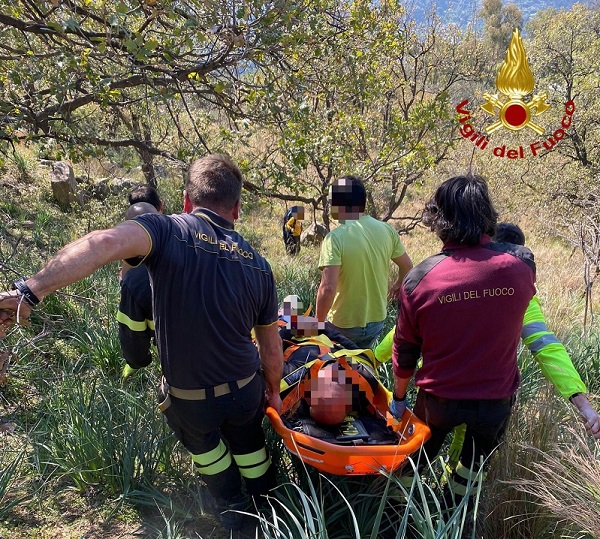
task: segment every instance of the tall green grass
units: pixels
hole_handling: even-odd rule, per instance
[[[267,424],[266,429],[268,447],[278,471],[279,486],[274,493],[270,511],[260,517],[263,536],[267,538],[284,537],[296,538],[313,537],[337,539],[396,538],[458,539],[462,537],[471,537],[472,523],[465,500],[457,507],[447,505],[444,497],[446,485],[440,479],[444,472],[443,463],[440,459],[426,465],[421,476],[410,458],[405,465],[413,468],[413,484],[407,488],[400,482],[399,473],[364,476],[336,476],[319,472],[288,452],[280,439]],[[475,504],[479,503],[482,492],[481,481],[472,494]]]
[[[147,395],[134,393],[114,386],[101,379],[91,379],[85,376],[67,379],[59,386],[55,386],[52,394],[48,394],[40,412],[42,418],[35,431],[31,433],[38,460],[63,478],[67,478],[80,492],[91,486],[100,486],[110,494],[126,498],[134,491],[141,491],[152,486],[161,474],[170,471],[174,439],[158,414],[155,405]]]
[[[321,277],[321,273],[317,266],[317,261],[314,260],[313,253],[301,251],[299,255],[292,257],[288,256],[271,264],[277,285],[278,295],[280,303],[285,296],[292,294],[298,295],[302,301],[305,309],[312,305],[312,310],[311,315],[315,313],[317,292]]]
[[[574,365],[580,374],[583,381],[586,385],[589,393],[600,395],[600,332],[596,330],[589,330],[584,333],[577,331],[571,331],[567,336],[565,340],[565,345],[570,353]]]
[[[30,183],[35,180],[39,171],[36,158],[33,152],[24,148],[20,148],[15,150],[8,156],[7,163],[11,172],[17,181],[25,183]]]
[[[411,487],[406,488],[401,485],[398,476],[393,474],[388,476],[342,477],[311,473],[309,469],[305,469],[304,487],[292,482],[282,484],[270,498],[270,508],[258,516],[262,537],[299,539],[310,538],[344,539],[387,538],[459,539],[463,537],[475,537],[466,499],[457,506],[447,507],[444,501],[442,484],[435,477],[440,473],[437,463],[431,463],[425,470],[425,475],[421,476],[415,472]],[[476,505],[480,496],[480,486],[472,494]],[[397,497],[399,492],[403,494],[405,502],[398,502]],[[393,491],[393,497],[388,494]]]
[[[27,495],[15,495],[11,492],[11,488],[19,481],[19,468],[25,456],[24,452],[15,453],[11,451],[2,451],[0,454],[0,521],[8,517],[12,509],[16,506],[24,502],[28,497]]]

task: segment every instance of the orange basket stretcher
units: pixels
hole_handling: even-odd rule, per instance
[[[281,417],[274,408],[268,406],[266,413],[274,429],[283,440],[287,449],[307,464],[323,472],[338,475],[368,475],[394,471],[401,467],[409,456],[419,450],[423,444],[430,436],[430,429],[407,408],[401,421],[397,421],[388,411],[388,404],[392,394],[379,382],[373,396],[372,403],[383,429],[388,427],[390,443],[369,444],[369,433],[362,430],[362,436],[358,433],[354,442],[335,443],[293,428],[288,419],[291,412],[300,400],[301,390],[295,391],[284,399]],[[347,436],[344,440],[352,440],[353,436]]]

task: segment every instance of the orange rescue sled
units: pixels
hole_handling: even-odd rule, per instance
[[[325,437],[317,435],[318,429],[311,428],[309,417],[299,417],[296,413],[302,392],[299,386],[284,398],[281,417],[273,407],[268,407],[266,413],[275,430],[282,438],[288,450],[307,464],[323,472],[338,475],[367,475],[393,471],[401,467],[408,456],[418,451],[422,445],[430,436],[429,427],[407,409],[400,422],[396,420],[389,414],[388,404],[392,394],[379,382],[371,400],[375,410],[372,418],[349,417],[333,432],[328,428]]]

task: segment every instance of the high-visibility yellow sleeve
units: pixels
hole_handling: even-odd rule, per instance
[[[538,298],[534,295],[525,313],[522,335],[523,342],[531,352],[535,360],[539,365],[544,377],[554,385],[559,393],[566,399],[578,392],[586,393],[587,389],[575,367],[566,349],[553,332],[549,331]]]

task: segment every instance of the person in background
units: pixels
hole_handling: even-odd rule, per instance
[[[243,514],[230,510],[244,508],[247,502],[242,492],[242,476],[247,491],[257,502],[276,485],[275,470],[267,452],[262,424],[266,402],[281,412],[279,389],[282,370],[282,346],[277,327],[278,309],[274,278],[269,265],[233,227],[239,215],[243,178],[240,170],[227,155],[213,154],[194,161],[188,169],[184,194],[184,213],[177,215],[145,214],[106,230],[93,231],[63,248],[33,277],[15,282],[15,290],[0,294],[3,308],[13,311],[21,310],[22,319],[49,294],[89,275],[104,264],[123,259],[133,266],[147,265],[153,291],[153,309],[159,355],[163,377],[161,391],[163,399],[159,406],[176,437],[188,450],[212,497],[210,505],[224,527],[234,531],[243,527]],[[258,347],[251,339],[253,330]]]
[[[158,213],[164,213],[164,205],[156,189],[147,184],[136,187],[129,192],[128,199],[130,206],[128,210],[133,212],[132,208],[137,204],[150,204]],[[120,282],[131,267],[126,264],[122,264],[118,277]],[[127,220],[136,216],[133,214],[131,218],[126,216]]]
[[[523,342],[528,348],[539,365],[545,378],[551,382],[562,396],[576,406],[583,420],[588,434],[596,439],[600,439],[600,416],[590,403],[586,395],[587,389],[575,367],[566,349],[553,332],[548,329],[541,307],[539,299],[536,294],[530,303],[525,314],[522,335]],[[510,223],[499,223],[493,241],[500,243],[509,243],[517,245],[525,245],[525,235],[517,225]]]
[[[587,389],[575,367],[566,349],[554,333],[548,329],[537,294],[529,304],[525,314],[521,338],[537,362],[545,378],[551,382],[562,396],[576,406],[583,420],[588,434],[596,439],[600,439],[600,416],[590,403],[586,395]],[[508,243],[518,245],[525,245],[525,235],[517,225],[510,223],[499,223],[493,240],[498,243]]]
[[[300,240],[302,232],[302,221],[304,218],[304,207],[300,206],[295,206],[289,209],[284,216],[283,231],[283,237],[286,251],[290,256],[294,256],[300,252]]]
[[[128,195],[128,200],[130,205],[142,202],[148,203],[155,207],[158,212],[164,213],[164,205],[156,189],[146,183],[145,185],[139,186],[132,189]]]
[[[155,330],[152,307],[152,291],[147,267],[142,264],[126,272],[120,283],[120,301],[117,316],[119,330],[118,334],[122,352],[126,362],[122,372],[123,379],[127,379],[139,369],[148,366],[151,362],[151,344],[154,339]],[[131,205],[126,211],[125,219],[130,220],[140,215],[160,212],[157,208],[148,202],[138,202]]]
[[[424,209],[423,220],[441,239],[443,246],[441,253],[428,258],[411,270],[403,281],[399,297],[399,311],[393,346],[394,391],[389,412],[399,419],[407,406],[406,390],[413,376],[418,390],[414,413],[429,426],[432,435],[423,447],[426,458],[422,455],[417,466],[421,470],[436,457],[449,433],[458,425],[466,424],[465,440],[457,466],[449,478],[448,504],[466,496],[469,483],[475,487],[479,479],[478,473],[503,438],[520,380],[517,364],[517,351],[526,309],[535,293],[535,266],[532,253],[525,247],[494,243],[491,239],[496,227],[497,213],[492,204],[485,180],[477,175],[452,177],[440,185]],[[408,479],[413,469],[407,469],[403,473]],[[423,363],[414,373],[421,357]]]
[[[335,328],[361,348],[369,348],[382,331],[387,312],[388,295],[395,297],[405,274],[412,268],[412,263],[395,229],[390,225],[365,214],[366,192],[362,181],[354,176],[344,176],[332,184],[330,191],[331,216],[340,221],[340,226],[329,232],[322,243],[319,264],[322,274],[316,300],[316,317],[323,322],[328,317]],[[398,277],[389,292],[390,259],[399,267]]]

